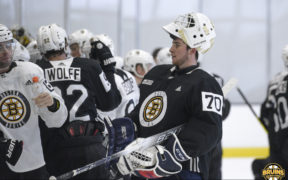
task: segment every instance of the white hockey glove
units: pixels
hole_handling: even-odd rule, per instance
[[[144,150],[134,151],[130,154],[123,156],[121,156],[117,164],[117,168],[122,175],[125,175],[133,173],[134,175],[145,178],[158,178],[165,177],[179,173],[182,169],[182,165],[178,162],[189,160],[190,158],[185,152],[182,147],[176,135],[174,134],[168,139],[166,147],[159,145],[153,146]],[[129,146],[126,147],[129,148]]]

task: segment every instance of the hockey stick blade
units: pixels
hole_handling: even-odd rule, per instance
[[[86,165],[82,167],[63,174],[57,177],[53,176],[50,177],[49,180],[63,180],[68,179],[82,173],[99,166],[107,163],[115,159],[120,157],[120,156],[128,154],[135,150],[144,149],[160,143],[168,139],[168,137],[174,133],[179,133],[184,126],[184,124],[183,124],[181,125],[180,125],[165,131],[146,138],[144,138],[132,145],[129,149],[125,149],[116,153],[106,157],[98,160],[92,163]]]
[[[224,97],[227,96],[230,91],[237,85],[238,81],[238,79],[231,77],[233,78],[230,78],[228,82],[222,87],[222,90]]]

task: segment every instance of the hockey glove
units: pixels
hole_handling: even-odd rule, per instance
[[[1,138],[0,141],[0,154],[4,159],[5,160],[10,164],[14,166],[15,166],[20,157],[22,153],[23,147],[23,141],[14,140]]]
[[[190,159],[190,158],[185,152],[179,142],[178,137],[174,134],[168,139],[166,147],[159,145],[153,146],[145,150],[133,151],[130,155],[121,156],[117,164],[116,164],[119,171],[122,175],[126,175],[132,173],[137,176],[145,178],[158,178],[165,177],[179,173],[182,169],[182,165],[178,162],[186,161]],[[130,148],[129,144],[126,148]]]
[[[222,119],[225,120],[228,116],[230,112],[231,104],[229,100],[228,99],[224,99],[223,107],[222,114]]]
[[[104,121],[105,125],[108,132],[109,139],[108,146],[108,155],[121,151],[123,149],[134,140],[135,136],[134,137],[135,134],[134,129],[135,131],[134,124],[131,119],[126,117],[122,118],[118,118],[111,121],[110,118],[106,117],[105,116]]]
[[[109,47],[104,44],[104,43],[99,40],[91,43],[91,49],[90,56],[92,59],[99,60],[102,67],[102,68],[110,65],[115,66],[116,62],[113,56]]]

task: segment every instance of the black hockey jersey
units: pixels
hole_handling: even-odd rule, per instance
[[[179,133],[178,137],[186,153],[191,157],[191,161],[184,165],[183,168],[191,171],[207,174],[208,166],[207,162],[208,154],[211,150],[218,143],[222,136],[222,117],[223,95],[221,88],[215,78],[197,66],[193,66],[180,70],[172,65],[160,65],[155,67],[146,74],[140,85],[140,100],[134,111],[129,115],[137,125],[139,137],[147,137],[164,131],[181,124],[185,124],[184,129]]]
[[[69,59],[58,61],[49,61],[42,59],[41,61],[37,61],[37,64],[44,69],[45,78],[53,85],[55,89],[63,98],[69,112],[69,123],[75,120],[79,120],[86,121],[93,120],[97,117],[96,107],[101,110],[106,111],[114,109],[120,103],[121,97],[119,92],[116,87],[114,79],[114,73],[112,68],[104,73],[101,68],[100,64],[94,60],[82,58],[69,58]]]
[[[261,121],[268,131],[269,142],[270,148],[270,159],[272,162],[279,163],[283,168],[287,170],[288,166],[288,117],[287,119],[288,113],[288,103],[287,105],[288,97],[288,91],[287,87],[288,79],[288,74],[287,70],[277,74],[272,81],[270,81],[268,88],[267,97],[261,107],[261,115],[260,117]]]

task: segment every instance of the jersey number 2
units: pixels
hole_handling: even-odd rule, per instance
[[[89,121],[90,119],[89,115],[81,116],[77,116],[76,118],[76,114],[80,106],[81,106],[88,96],[88,92],[86,88],[82,85],[76,84],[77,85],[72,85],[68,86],[67,90],[67,95],[72,95],[73,93],[73,91],[81,91],[82,94],[81,95],[76,101],[71,108],[69,112],[69,122],[73,122],[71,121],[76,120]],[[54,88],[57,93],[62,96],[61,90],[57,87],[55,86]]]

